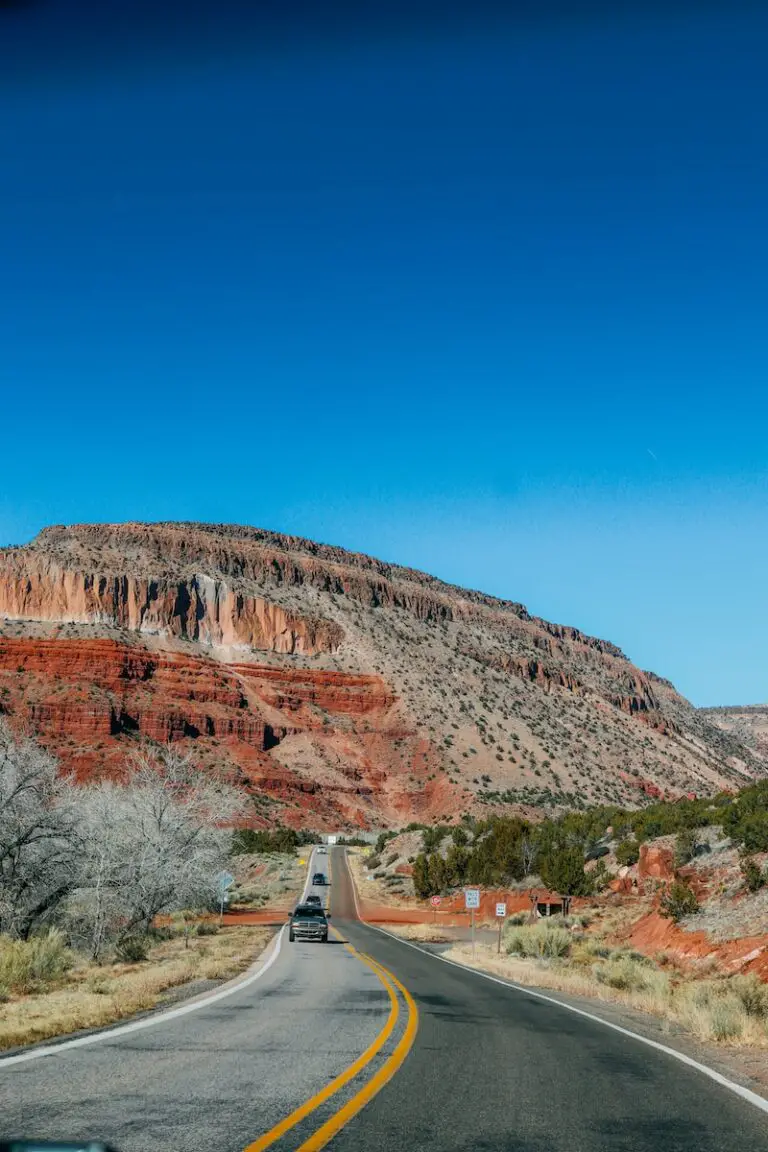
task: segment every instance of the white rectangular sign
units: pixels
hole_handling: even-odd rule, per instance
[[[465,889],[465,906],[467,910],[474,909],[478,909],[480,906],[480,891],[477,889]]]
[[[327,837],[327,845],[335,845],[338,838],[336,834],[329,834]]]
[[[501,918],[506,917],[506,903],[501,902],[496,904],[496,917]]]

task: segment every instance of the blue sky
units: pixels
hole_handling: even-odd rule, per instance
[[[566,4],[525,20],[510,7],[392,6],[391,20],[363,23],[356,9],[287,4],[268,23],[259,5],[192,3],[184,20],[144,3],[94,6],[53,1],[0,10],[0,421],[0,544],[24,542],[48,522],[190,519],[258,524],[360,549],[525,603],[531,611],[612,639],[638,663],[672,679],[697,705],[768,700],[766,581],[768,574],[768,327],[768,129],[768,9],[751,4],[601,5],[565,17]]]

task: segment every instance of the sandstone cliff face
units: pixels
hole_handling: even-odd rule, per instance
[[[8,620],[92,624],[109,623],[144,634],[182,637],[205,644],[308,654],[333,651],[344,638],[341,628],[330,622],[288,613],[279,605],[234,589],[224,581],[199,573],[176,579],[166,573],[155,577],[97,569],[68,568],[42,554],[22,550],[0,553],[0,616]]]
[[[395,738],[418,741],[394,716],[396,699],[379,677],[249,665],[222,665],[204,655],[145,650],[139,643],[125,644],[112,640],[14,639],[0,636],[0,709],[20,728],[30,730],[81,778],[124,773],[131,753],[142,741],[181,742],[194,749],[203,763],[215,764],[254,792],[299,809],[288,814],[290,822],[303,823],[307,796],[314,797],[313,809],[340,823],[367,823],[366,804],[360,799],[380,792],[380,772],[366,746],[393,733]],[[337,772],[317,771],[314,778],[304,770],[325,756],[337,760]],[[291,745],[299,747],[310,763],[291,765]],[[360,735],[354,726],[362,720]]]
[[[252,793],[255,821],[376,826],[516,809],[526,813],[593,802],[643,804],[650,799],[737,787],[767,770],[759,749],[691,707],[667,681],[633,666],[613,643],[531,616],[522,605],[449,585],[426,574],[326,545],[251,528],[189,524],[53,526],[23,548],[0,550],[0,708],[14,723],[32,730],[80,775],[124,770],[131,751],[143,742],[172,740],[193,750],[201,765],[226,769]]]

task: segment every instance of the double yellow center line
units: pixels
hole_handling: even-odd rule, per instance
[[[402,1064],[414,1041],[418,1026],[418,1009],[409,992],[391,972],[368,955],[357,951],[351,944],[345,942],[344,946],[357,959],[368,966],[376,975],[387,991],[390,1003],[388,1018],[380,1032],[368,1048],[340,1074],[266,1133],[247,1146],[244,1152],[263,1152],[315,1111],[362,1072],[386,1045],[396,1028],[400,1013],[397,991],[401,992],[408,1014],[406,1025],[402,1036],[392,1052],[379,1069],[362,1087],[300,1146],[297,1152],[319,1152],[384,1086],[394,1075]],[[341,941],[341,936],[333,929],[335,935]]]

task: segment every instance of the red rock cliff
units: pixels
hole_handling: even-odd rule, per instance
[[[140,633],[181,637],[211,645],[242,647],[285,653],[309,654],[334,651],[343,638],[343,630],[333,622],[287,612],[279,605],[230,587],[226,581],[197,573],[178,579],[168,575],[141,576],[95,568],[84,570],[77,566],[68,568],[45,556],[22,550],[0,553],[0,616],[10,620],[98,624],[107,623]]]

